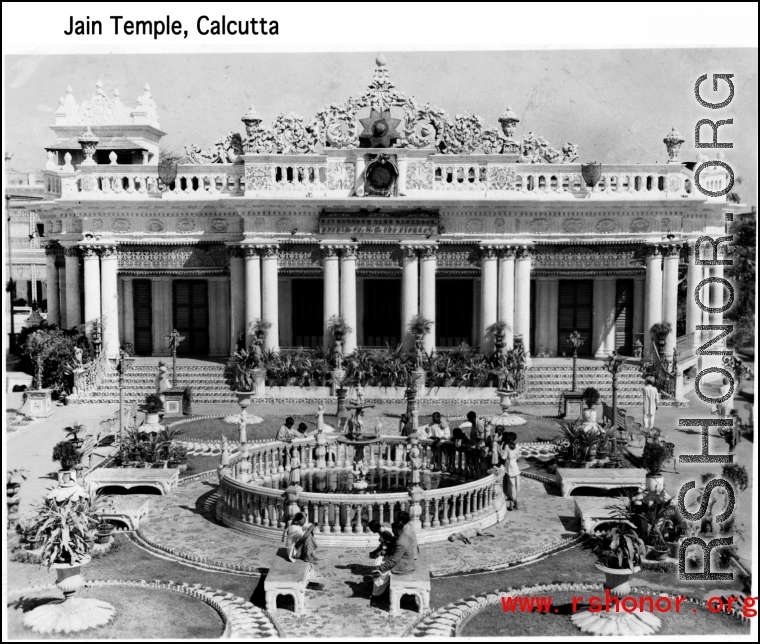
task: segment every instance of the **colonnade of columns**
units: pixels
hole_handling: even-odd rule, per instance
[[[332,318],[341,317],[350,330],[343,336],[343,353],[352,353],[357,347],[357,317],[356,270],[358,244],[353,242],[333,242],[325,241],[320,244],[323,263],[323,347],[327,352],[332,348],[335,338],[328,330]]]
[[[505,342],[508,349],[512,349],[515,335],[521,335],[527,356],[530,356],[530,285],[532,261],[529,248],[514,246],[487,244],[481,244],[481,289],[480,344],[482,352],[489,353],[494,350],[494,336],[491,330],[495,323],[503,321],[506,325]]]
[[[646,261],[646,267],[645,348],[647,352],[651,350],[652,341],[650,331],[653,325],[664,321],[672,326],[672,332],[666,336],[665,349],[665,357],[670,359],[677,342],[676,334],[678,306],[679,265],[682,243],[668,243],[649,246]],[[695,242],[687,242],[688,258],[686,312],[686,335],[693,334],[693,347],[701,346],[700,334],[695,332],[698,324],[723,324],[723,312],[714,313],[703,311],[696,302],[695,290],[702,280],[712,277],[723,278],[724,265],[711,266],[698,264],[696,260],[698,251],[695,247]],[[699,289],[699,298],[705,307],[718,308],[723,304],[724,288],[722,284],[713,282]],[[702,259],[711,258],[709,244],[705,243],[701,254]]]

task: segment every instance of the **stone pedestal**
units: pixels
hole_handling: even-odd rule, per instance
[[[571,419],[580,418],[582,415],[584,403],[583,402],[583,391],[572,391],[568,390],[563,392],[563,412],[564,418]]]
[[[343,381],[346,374],[345,370],[339,369],[341,370],[334,370],[330,372],[332,377],[331,386],[331,396],[337,396],[338,387],[338,383]]]
[[[168,389],[163,392],[165,398],[164,403],[164,417],[175,417],[183,415],[183,405],[184,389],[176,388]]]
[[[28,415],[37,418],[48,418],[52,413],[52,399],[51,397],[52,389],[40,389],[27,392],[27,403],[29,407]]]
[[[420,369],[412,372],[416,390],[418,396],[422,395],[424,392],[426,377],[426,372]]]
[[[262,398],[266,396],[266,369],[253,369],[254,385],[254,396],[258,398]]]

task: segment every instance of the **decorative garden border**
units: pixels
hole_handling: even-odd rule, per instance
[[[582,591],[594,590],[604,592],[604,585],[600,582],[590,583],[562,583],[542,584],[517,588],[498,589],[467,597],[445,605],[428,614],[404,633],[404,637],[456,637],[471,618],[489,606],[500,603],[502,596],[522,596],[575,590]],[[666,596],[674,600],[676,596],[669,593],[664,593],[642,586],[634,586],[632,592],[649,595]],[[687,601],[707,609],[707,601],[681,594]],[[723,611],[745,624],[751,620],[735,610],[729,613],[724,607]]]
[[[121,586],[168,590],[182,593],[200,600],[213,608],[220,616],[224,625],[224,631],[220,639],[239,638],[260,638],[269,637],[278,638],[284,636],[284,631],[271,614],[247,601],[242,598],[222,590],[216,589],[200,584],[177,583],[173,581],[154,580],[149,582],[145,580],[97,580],[85,580],[84,587],[89,588],[108,586]],[[40,584],[28,588],[16,589],[8,592],[8,599],[32,593],[48,591],[60,592],[55,584]]]

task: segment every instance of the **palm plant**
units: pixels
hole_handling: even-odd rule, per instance
[[[41,558],[50,566],[58,562],[73,563],[81,561],[88,555],[92,544],[94,528],[98,523],[98,517],[91,497],[79,488],[74,488],[73,493],[51,494],[36,508],[36,525],[34,530],[35,536],[44,538]]]
[[[432,331],[433,321],[428,319],[417,313],[410,321],[408,325],[409,332],[414,336],[423,336]]]

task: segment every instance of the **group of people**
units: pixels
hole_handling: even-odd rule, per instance
[[[371,597],[381,596],[389,587],[391,575],[406,575],[416,570],[416,561],[419,551],[416,534],[407,511],[397,513],[397,517],[390,527],[384,526],[375,520],[369,521],[365,527],[379,536],[379,546],[368,555],[374,560],[374,567],[372,571],[373,583]],[[285,544],[287,558],[291,561],[302,560],[313,565],[320,560],[316,555],[317,546],[314,536],[314,525],[306,523],[305,515],[297,513],[284,529],[282,540]]]

